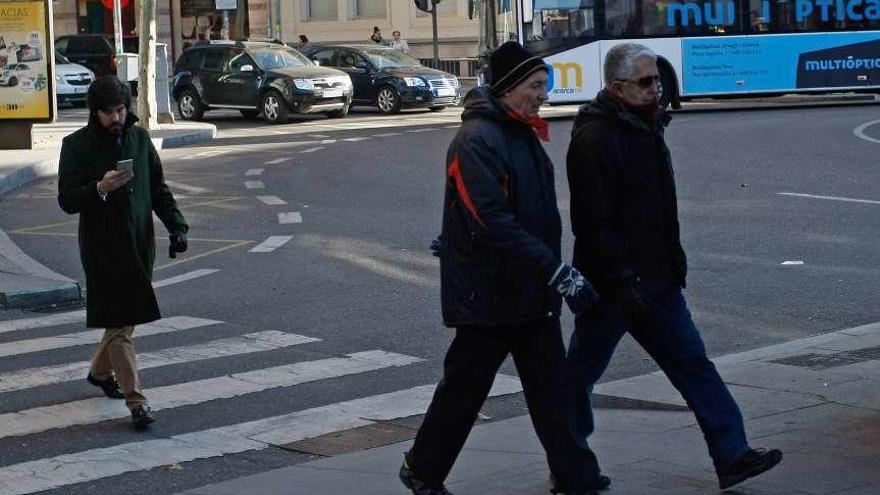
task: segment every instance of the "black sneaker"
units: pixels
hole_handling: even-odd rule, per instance
[[[87,382],[97,387],[101,388],[104,393],[108,398],[115,399],[124,399],[125,397],[116,380],[112,375],[106,380],[100,381],[95,378],[89,373],[87,376]]]
[[[586,484],[583,489],[587,491],[593,491],[604,490],[608,488],[611,483],[611,479],[607,476],[601,474]],[[555,490],[555,485],[556,483],[555,478],[552,473],[549,475],[549,479]],[[556,492],[551,490],[552,493],[566,493],[564,492]]]
[[[747,479],[761,474],[771,469],[779,463],[782,459],[782,452],[777,449],[767,450],[763,449],[752,449],[725,468],[717,470],[720,488],[723,490],[735,485]]]
[[[429,485],[416,477],[412,470],[409,452],[404,455],[404,460],[400,469],[399,474],[400,479],[405,486],[412,491],[413,495],[453,495],[445,487],[442,483],[434,485]]]
[[[137,430],[146,430],[155,420],[152,415],[152,411],[148,406],[140,405],[131,411],[132,419],[132,426]]]

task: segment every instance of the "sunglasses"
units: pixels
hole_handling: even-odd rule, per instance
[[[650,75],[652,76],[647,76],[637,79],[628,79],[620,78],[616,80],[627,82],[635,83],[639,87],[645,89],[652,85],[660,82],[660,75]]]

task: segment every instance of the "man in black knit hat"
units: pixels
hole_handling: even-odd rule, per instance
[[[449,148],[446,163],[446,187],[442,231],[438,246],[441,268],[441,293],[444,324],[457,330],[444,362],[444,373],[411,450],[405,454],[400,480],[417,495],[442,495],[450,493],[443,485],[491,388],[496,372],[509,353],[513,355],[535,430],[545,450],[558,493],[583,495],[608,486],[609,480],[600,474],[595,455],[578,439],[573,430],[572,383],[564,368],[564,350],[559,321],[562,297],[576,315],[596,303],[595,291],[577,271],[560,260],[561,222],[555,193],[553,166],[538,139],[549,140],[546,123],[538,117],[539,108],[547,99],[548,66],[514,42],[507,42],[490,57],[491,86],[474,88],[466,97],[462,125]]]

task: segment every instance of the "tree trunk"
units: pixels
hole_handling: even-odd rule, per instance
[[[150,130],[160,129],[157,116],[156,89],[155,83],[156,77],[156,63],[155,59],[157,31],[156,14],[156,5],[155,0],[138,0],[137,4],[140,12],[139,51],[138,98],[138,109],[137,114],[140,119],[139,125]]]

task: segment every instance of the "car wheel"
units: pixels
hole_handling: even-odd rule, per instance
[[[17,86],[18,82],[17,78],[16,77],[12,77],[9,79],[8,86],[11,87]]]
[[[192,120],[196,121],[201,120],[205,109],[199,97],[197,92],[191,89],[187,89],[182,91],[178,99],[178,110],[181,117],[185,120]]]
[[[389,86],[385,86],[378,91],[377,98],[377,105],[380,112],[384,114],[394,114],[400,112],[401,104],[400,96],[396,90]]]
[[[433,106],[429,107],[429,110],[433,112],[438,112],[442,111],[446,109],[446,106],[441,106]]]
[[[272,90],[263,95],[262,106],[262,112],[267,121],[273,124],[282,124],[287,122],[289,111],[282,95],[278,91]]]
[[[257,109],[241,109],[240,112],[244,118],[254,118],[258,116],[261,110]]]
[[[326,113],[327,117],[332,118],[342,118],[348,115],[350,109],[350,105],[346,105],[341,109],[332,111]]]

